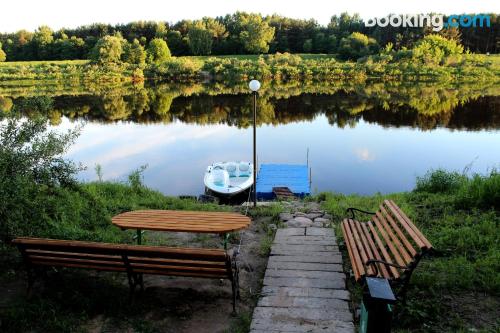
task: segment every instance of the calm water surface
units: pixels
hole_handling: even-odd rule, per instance
[[[301,87],[273,87],[263,91],[259,99],[258,163],[306,163],[306,153],[309,148],[309,162],[312,172],[312,190],[368,194],[411,190],[415,184],[415,178],[430,169],[462,170],[467,166],[474,172],[485,172],[500,165],[500,93],[492,87],[443,87],[424,85],[391,86],[375,84],[358,87],[305,88]],[[192,87],[173,88],[164,85],[97,92],[57,93],[49,98],[47,111],[57,129],[71,128],[84,123],[81,135],[66,156],[87,166],[79,176],[82,180],[91,181],[97,179],[94,168],[98,163],[102,168],[104,179],[124,180],[131,171],[145,164],[144,181],[147,186],[172,195],[188,194],[197,195],[203,192],[203,174],[207,165],[215,161],[250,160],[252,156],[251,101],[243,88]],[[13,104],[25,108],[28,115],[34,111],[25,106],[31,101],[50,97],[13,96]]]

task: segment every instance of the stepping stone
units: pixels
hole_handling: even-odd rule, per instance
[[[323,216],[323,213],[309,213],[304,216],[310,219],[313,220],[322,216]]]
[[[338,272],[324,271],[316,271],[306,270],[308,271],[300,270],[290,270],[274,269],[268,268],[265,273],[265,277],[282,277],[303,278],[318,279],[322,279],[329,280],[327,279],[343,281],[346,276],[342,273]]]
[[[315,263],[310,263],[288,262],[283,262],[273,260],[274,256],[271,256],[268,263],[267,268],[268,269],[294,270],[313,271],[322,271],[339,272],[343,272],[342,266],[339,264]]]
[[[348,303],[344,300],[336,299],[323,298],[305,297],[291,297],[271,296],[267,296],[260,299],[257,306],[270,307],[299,308],[303,308],[320,309],[334,311],[338,310],[345,311],[349,311]]]
[[[311,228],[307,228],[306,233],[307,236],[320,236],[333,235],[334,237],[334,230],[331,228],[321,228],[309,227]]]
[[[257,319],[252,322],[250,333],[282,333],[286,332],[295,333],[353,333],[355,332],[354,326],[352,322],[339,321],[335,320],[325,320],[314,322],[307,321],[305,322],[277,322],[267,319]]]
[[[317,255],[310,255],[306,256],[300,255],[277,255],[273,256],[273,260],[281,262],[312,263],[342,264],[342,258],[340,254],[321,253]]]
[[[310,219],[306,217],[299,216],[287,221],[287,225],[290,227],[308,227],[312,225],[313,221]]]
[[[316,279],[312,278],[290,277],[265,277],[263,284],[267,286],[288,287],[316,288],[333,289],[341,289],[345,288],[344,274],[339,273],[339,275],[334,279]]]
[[[328,223],[332,222],[328,219],[322,217],[318,217],[314,219],[314,222],[317,223]]]
[[[279,217],[281,221],[285,221],[285,222],[294,218],[294,216],[292,214],[288,213],[281,213],[280,212]]]
[[[256,307],[253,314],[253,318],[258,319],[270,319],[277,322],[284,322],[289,321],[297,323],[300,322],[312,322],[316,321],[318,322],[335,320],[336,321],[345,321],[347,322],[352,321],[352,314],[348,311],[330,311],[319,309],[297,308],[285,308],[263,307]]]
[[[299,236],[297,235],[304,236],[305,234],[305,228],[288,228],[286,229],[281,229],[277,230],[276,235],[276,237],[289,236]]]
[[[346,300],[346,301],[350,300],[350,294],[347,290],[335,289],[306,288],[296,287],[286,287],[264,286],[261,293],[266,296],[272,296],[274,295],[282,297],[302,297],[325,298],[332,298]]]

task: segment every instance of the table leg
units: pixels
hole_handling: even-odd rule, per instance
[[[227,250],[228,240],[229,238],[229,234],[228,233],[224,233],[223,236],[223,242],[224,250]]]

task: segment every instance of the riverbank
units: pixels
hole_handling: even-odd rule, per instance
[[[383,54],[360,59],[356,62],[337,60],[333,55],[289,54],[281,54],[258,56],[240,56],[196,57],[192,56],[180,57],[173,57],[159,64],[149,64],[144,67],[122,63],[118,64],[98,65],[86,60],[62,61],[11,62],[0,63],[0,86],[9,85],[13,82],[29,82],[47,84],[63,81],[67,83],[103,82],[137,82],[145,79],[173,83],[222,82],[226,84],[237,83],[255,78],[263,81],[278,82],[288,82],[292,81],[305,82],[313,81],[330,82],[341,80],[360,82],[376,79],[384,81],[451,82],[498,81],[500,77],[500,55],[461,54],[440,63],[424,63],[415,61],[409,57]]]
[[[417,180],[417,187],[412,192],[367,196],[324,193],[313,196],[303,201],[271,203],[248,211],[253,219],[252,227],[242,234],[233,234],[230,239],[233,247],[238,246],[241,238],[243,251],[248,251],[242,258],[244,288],[241,315],[234,320],[225,315],[217,329],[226,332],[248,332],[252,310],[256,303],[260,281],[276,228],[287,225],[287,214],[301,212],[302,223],[313,210],[320,209],[326,211],[337,236],[341,239],[340,222],[345,216],[347,206],[375,211],[384,198],[394,199],[429,239],[437,251],[436,255],[424,258],[414,273],[408,295],[408,304],[396,306],[395,332],[408,332],[494,331],[499,328],[496,312],[500,304],[499,229],[500,175],[494,172],[486,176],[467,177],[457,173],[435,171]],[[175,286],[166,281],[155,281],[140,303],[146,305],[144,311],[134,312],[125,304],[126,284],[121,277],[106,274],[94,281],[88,272],[64,274],[55,278],[59,285],[49,281],[44,289],[38,291],[33,301],[27,302],[24,297],[24,272],[16,250],[3,244],[1,254],[1,279],[6,297],[0,307],[1,327],[14,333],[35,330],[87,330],[92,327],[129,329],[136,332],[168,331],[182,328],[181,332],[188,332],[200,322],[205,322],[215,308],[209,304],[220,298],[220,285],[210,285],[200,289],[195,282]],[[47,197],[48,219],[26,229],[34,236],[127,243],[133,243],[133,233],[123,232],[112,226],[109,220],[111,216],[120,212],[137,209],[240,210],[244,213],[244,208],[201,203],[192,200],[169,197],[144,187],[132,179],[130,183],[96,182],[78,185],[77,189],[54,193]],[[146,234],[146,243],[154,245],[220,246],[217,238],[200,235],[187,238],[181,235],[170,235],[166,238],[158,233]],[[352,296],[351,309],[358,308],[361,292],[360,288],[349,280],[348,285]],[[74,285],[80,286],[70,291],[79,297],[69,306],[58,288],[67,294]],[[104,296],[117,302],[106,302],[88,288],[107,291]],[[350,272],[349,261],[340,241],[340,247],[344,255],[344,272]],[[151,292],[162,294],[170,300],[160,302]],[[167,309],[167,313],[160,315],[159,308]],[[113,308],[117,306],[126,310],[116,312]],[[166,319],[175,322],[175,329]]]

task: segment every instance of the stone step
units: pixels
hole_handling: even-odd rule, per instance
[[[265,277],[285,277],[300,278],[323,279],[330,279],[332,280],[337,279],[343,281],[345,277],[344,273],[339,272],[319,271],[290,270],[272,269],[268,268],[265,273]]]
[[[329,253],[321,252],[314,255],[311,254],[307,255],[297,255],[293,254],[285,255],[276,255],[272,256],[273,260],[279,262],[285,262],[308,263],[321,263],[342,264],[342,258],[340,254],[336,253]]]
[[[266,296],[260,299],[257,306],[264,307],[273,307],[296,308],[304,308],[321,309],[331,311],[335,311],[339,310],[344,311],[349,311],[348,303],[344,300],[338,299],[325,298],[303,297],[283,297],[280,295],[276,296]]]
[[[275,295],[281,297],[302,297],[325,298],[333,298],[346,300],[350,300],[350,295],[347,290],[337,289],[306,288],[296,287],[284,287],[268,286],[264,286],[261,293],[266,296],[271,296]]]
[[[339,253],[338,246],[334,245],[288,245],[290,244],[282,245],[278,244],[271,247],[271,255],[278,254],[301,254],[312,253],[323,252],[330,253],[334,252]]]
[[[316,288],[335,289],[344,289],[345,287],[344,275],[339,273],[335,279],[325,279],[311,278],[289,277],[270,277],[266,276],[263,283],[265,286],[288,287]]]
[[[256,307],[252,316],[256,319],[266,319],[271,320],[277,323],[284,323],[289,322],[293,323],[308,322],[318,324],[325,321],[337,321],[352,322],[352,314],[348,311],[336,310],[338,311],[331,311],[319,309],[299,308],[286,308],[264,307]]]
[[[333,237],[313,236],[295,236],[297,237],[277,238],[274,240],[274,244],[279,245],[336,245],[337,243]]]
[[[324,228],[312,227],[308,227],[307,229],[306,227],[306,231],[305,235],[308,236],[327,236],[325,235],[331,236],[335,236],[334,230],[331,228]]]
[[[304,236],[306,231],[305,232],[305,228],[287,228],[285,229],[278,229],[276,232],[276,237],[289,236]]]
[[[342,272],[343,270],[341,264],[316,263],[305,263],[299,262],[281,261],[275,260],[276,256],[271,256],[268,261],[267,268],[268,269],[298,270],[311,271],[323,271]]]
[[[273,320],[265,319],[260,319],[252,321],[250,333],[305,333],[303,332],[312,333],[354,333],[355,329],[353,323],[349,322],[333,320],[325,320],[316,323],[302,322],[274,322]]]

